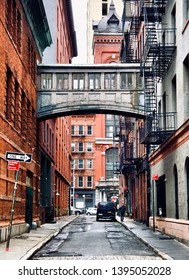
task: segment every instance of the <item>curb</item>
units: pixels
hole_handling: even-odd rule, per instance
[[[116,218],[117,222],[118,222],[124,226],[125,228],[131,232],[141,241],[148,247],[149,247],[159,256],[164,260],[173,260],[173,258],[172,258],[168,255],[166,253],[162,252],[155,247],[151,244],[148,242],[147,241],[147,240],[139,236],[135,233],[124,223],[123,223],[117,219]]]
[[[27,260],[31,259],[34,254],[38,251],[51,240],[60,233],[60,231],[76,219],[78,218],[77,216],[75,217],[71,220],[67,222],[57,230],[53,233],[52,233],[48,236],[42,241],[40,242],[30,249],[29,250],[26,254],[21,257],[20,260]]]

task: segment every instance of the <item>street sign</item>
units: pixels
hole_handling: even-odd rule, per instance
[[[153,180],[158,180],[159,178],[158,174],[153,174],[152,177]]]
[[[10,161],[8,160],[10,160],[22,162],[31,162],[32,158],[32,154],[17,153],[15,152],[6,152],[6,160]]]
[[[10,160],[9,162],[8,160],[8,169],[11,170],[15,170],[15,171],[19,170],[20,164],[18,161],[14,161]]]

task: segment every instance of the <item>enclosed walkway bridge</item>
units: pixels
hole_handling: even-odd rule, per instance
[[[122,115],[131,116],[139,118],[145,118],[144,101],[144,94],[143,79],[140,75],[140,65],[136,63],[131,63],[127,64],[104,64],[82,65],[65,64],[45,65],[38,65],[38,83],[37,106],[37,119],[42,120],[69,115],[76,115],[92,113],[100,113]]]

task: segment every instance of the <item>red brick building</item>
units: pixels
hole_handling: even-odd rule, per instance
[[[61,118],[48,120],[40,124],[42,133],[41,142],[42,153],[41,160],[41,218],[42,222],[52,221],[56,217],[68,214],[70,198],[71,174],[71,117],[61,117]],[[77,46],[75,33],[71,0],[57,0],[53,1],[49,0],[43,0],[49,24],[53,42],[51,46],[44,51],[43,63],[50,64],[56,63],[69,64],[72,62],[72,58],[77,55]],[[62,78],[60,74],[59,79],[59,86],[62,87]],[[45,81],[53,82],[51,77],[45,77]]]
[[[78,135],[72,135],[72,143],[74,147],[78,141],[80,145],[86,145],[90,142],[92,151],[89,154],[86,149],[82,155],[79,151],[72,151],[73,164],[75,164],[74,174],[75,182],[75,206],[78,207],[79,205],[87,207],[92,207],[100,201],[110,200],[112,196],[118,196],[118,178],[116,173],[115,175],[116,168],[115,163],[118,162],[118,150],[114,140],[116,128],[119,124],[118,120],[118,116],[98,114],[90,114],[92,115],[72,117],[72,127],[84,127],[84,129],[91,125],[92,129],[92,134],[88,136],[85,132],[82,137]],[[112,1],[110,5],[108,14],[98,22],[94,22],[92,27],[94,31],[93,43],[94,63],[96,64],[111,63],[115,63],[119,62],[119,54],[121,46],[122,37],[121,26],[121,18],[117,15],[113,1]],[[90,175],[88,175],[89,170],[87,169],[86,164],[90,158],[92,161],[92,166],[90,170]],[[78,162],[83,161],[85,165],[82,171],[78,168]],[[92,180],[91,191],[87,184],[89,176],[92,176]],[[84,181],[83,185],[78,185],[80,180]],[[80,204],[76,202],[82,202]]]
[[[51,37],[45,15],[44,7],[42,1],[37,1],[33,4],[28,3],[26,6],[25,1],[3,0],[0,3],[0,60],[1,64],[0,73],[0,96],[1,100],[0,107],[0,229],[0,241],[4,241],[7,236],[7,232],[10,216],[15,178],[15,171],[8,170],[8,164],[5,158],[6,151],[32,154],[32,163],[21,163],[19,173],[17,188],[12,234],[17,234],[26,231],[26,224],[31,225],[40,221],[39,213],[40,201],[40,154],[37,133],[36,110],[36,85],[37,61],[41,61],[43,51],[51,42]],[[38,22],[38,27],[34,22]]]

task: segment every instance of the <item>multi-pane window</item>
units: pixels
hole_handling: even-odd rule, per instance
[[[92,187],[92,176],[87,176],[87,187],[90,188]]]
[[[84,127],[80,125],[79,124],[78,131],[79,136],[80,135],[84,135]]]
[[[112,89],[116,89],[116,75],[113,73],[106,73],[105,76],[104,85],[105,89],[110,89],[108,90]]]
[[[88,152],[92,152],[92,143],[87,143],[87,149],[86,147],[87,151]]]
[[[87,127],[87,135],[92,135],[92,126],[90,125],[88,126]]]
[[[93,165],[93,160],[91,159],[87,159],[86,166],[88,169],[92,169]]]
[[[78,176],[78,187],[83,187],[83,184],[84,180],[83,176]]]
[[[75,160],[72,160],[71,163],[71,169],[75,169]]]
[[[105,116],[106,128],[106,136],[107,138],[111,138],[113,137],[115,132],[116,132],[116,127],[120,126],[119,125],[119,116],[115,115],[112,115],[108,114]]]
[[[52,74],[46,73],[42,74],[41,75],[41,88],[44,89],[51,89],[52,87]]]
[[[57,89],[61,90],[64,89],[68,89],[68,74],[64,73],[66,74],[56,74],[56,79]]]
[[[123,89],[143,89],[143,77],[140,76],[140,73],[121,73],[120,80],[120,88]]]
[[[106,137],[109,138],[113,138],[114,132],[114,126],[108,125],[106,127],[106,132],[105,130],[106,134]]]
[[[11,119],[11,90],[13,82],[12,83],[13,79],[13,76],[11,71],[9,67],[7,65],[6,81],[6,119],[11,120],[10,117]]]
[[[84,73],[75,73],[74,75],[73,73],[72,81],[72,85],[73,89],[83,90],[84,88]]]
[[[83,152],[84,150],[84,143],[83,142],[79,142],[78,149],[79,152]]]
[[[6,7],[6,23],[8,31],[11,36],[18,51],[21,52],[21,44],[22,24],[22,20],[21,15],[17,7],[16,2],[15,0],[7,0]]]
[[[73,124],[71,127],[71,134],[74,135],[75,135],[75,126]]]
[[[100,79],[101,75],[99,74],[95,74],[91,73],[90,75],[89,73],[89,86],[88,84],[89,89],[100,89],[101,87]]]
[[[107,150],[105,156],[106,154],[106,179],[114,178],[115,174],[114,173],[117,163],[119,159],[118,158],[118,149],[116,148],[112,148]]]
[[[84,160],[82,159],[78,159],[78,169],[84,169]]]

